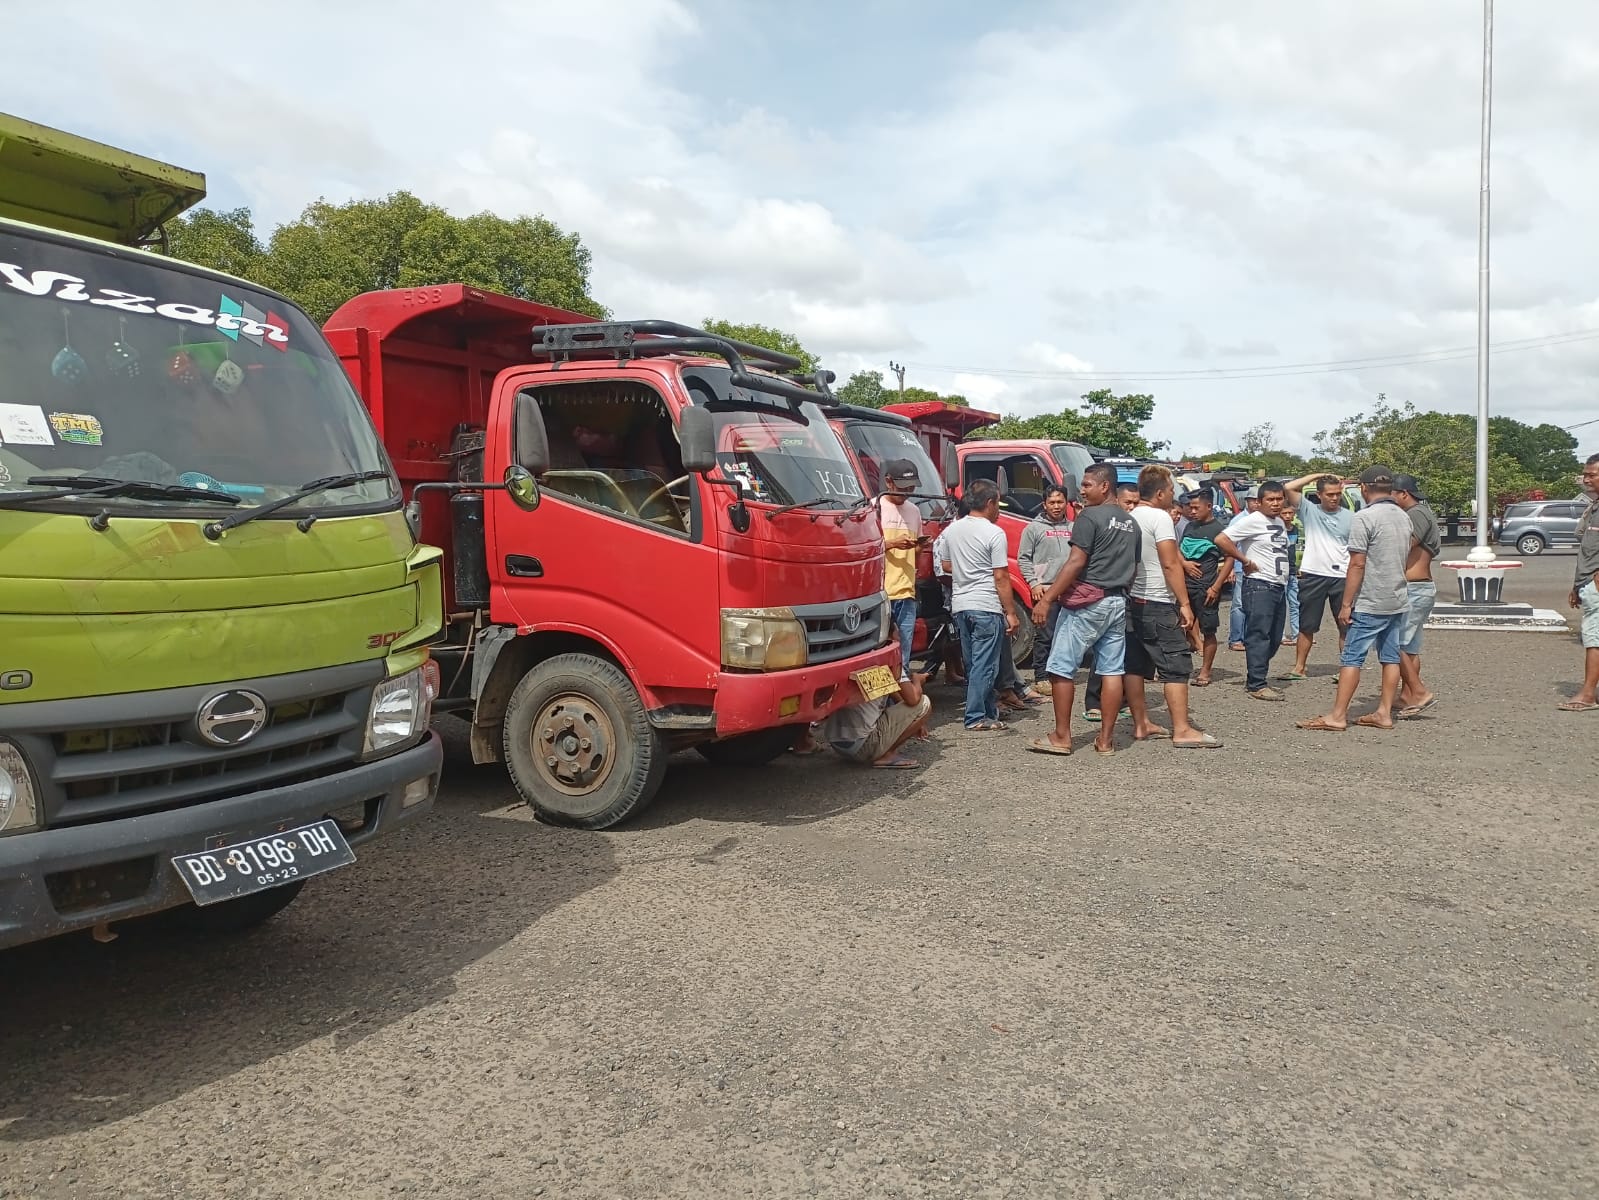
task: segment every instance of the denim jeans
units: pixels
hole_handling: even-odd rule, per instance
[[[998,677],[1002,650],[1007,644],[1004,615],[997,613],[974,611],[962,611],[954,614],[967,670],[967,691],[964,720],[968,727],[983,721],[996,721],[999,715],[995,686]]]
[[[1289,577],[1286,592],[1286,599],[1287,609],[1285,637],[1290,640],[1297,640],[1299,633],[1299,584],[1297,574]]]
[[[1246,618],[1244,637],[1247,667],[1246,689],[1250,692],[1267,687],[1270,661],[1280,647],[1286,621],[1287,606],[1285,586],[1248,578],[1244,583]]]
[[[902,664],[905,674],[909,673],[911,666],[911,659],[918,608],[917,600],[913,598],[891,600],[891,621],[901,643]]]
[[[1244,575],[1241,567],[1235,564],[1235,571],[1230,608],[1228,641],[1230,645],[1243,642],[1245,630]]]

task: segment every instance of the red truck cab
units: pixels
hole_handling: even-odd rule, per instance
[[[807,724],[860,699],[870,668],[897,666],[883,586],[883,547],[877,524],[852,496],[854,470],[793,359],[665,322],[596,323],[590,317],[457,284],[364,294],[334,312],[325,331],[372,413],[407,493],[422,539],[446,549],[446,638],[433,649],[445,679],[439,707],[470,718],[475,761],[504,761],[516,786],[542,820],[588,828],[608,827],[645,804],[659,787],[669,752],[693,746],[714,762],[761,763],[782,754]]]

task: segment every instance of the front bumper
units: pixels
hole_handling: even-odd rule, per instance
[[[886,666],[897,672],[900,662],[899,647],[893,639],[884,647],[840,661],[773,673],[719,673],[715,708],[717,737],[725,737],[779,726],[820,722],[837,709],[861,702],[862,697],[851,677],[852,673],[872,666]]]
[[[0,948],[156,912],[189,902],[189,894],[169,859],[204,847],[208,838],[221,836],[230,841],[289,825],[302,824],[363,805],[360,828],[344,827],[350,845],[359,846],[425,813],[433,804],[442,767],[442,741],[431,731],[418,745],[398,754],[315,780],[160,812],[0,837]],[[115,898],[90,907],[76,901],[62,908],[53,897],[49,879],[87,870],[114,880]],[[427,779],[426,798],[402,808],[405,785]],[[147,872],[148,883],[137,886]]]

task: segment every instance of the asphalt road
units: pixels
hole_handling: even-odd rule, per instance
[[[604,835],[556,831],[531,823],[497,770],[471,767],[458,739],[437,813],[309,890],[271,926],[237,941],[191,944],[134,927],[109,946],[80,937],[0,955],[0,1195],[53,1197],[770,1196],[1591,1197],[1599,1193],[1599,1066],[1595,1063],[1599,715],[1555,712],[1578,678],[1580,651],[1569,636],[1454,631],[1432,635],[1424,667],[1443,704],[1395,731],[1312,735],[1291,727],[1331,697],[1329,652],[1281,706],[1251,702],[1237,685],[1240,656],[1223,653],[1224,682],[1196,696],[1198,716],[1228,747],[1208,755],[1122,741],[1116,757],[1025,755],[1019,736],[974,743],[942,724],[918,773],[866,772],[835,761],[789,759],[764,770],[718,770],[686,756],[642,820]],[[1572,559],[1553,555],[1524,567],[1511,597],[1562,598]],[[935,694],[946,722],[956,697]]]

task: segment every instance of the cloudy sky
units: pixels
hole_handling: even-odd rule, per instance
[[[1383,392],[1393,401],[1461,411],[1473,408],[1481,6],[1474,0],[989,0],[577,0],[350,0],[230,6],[167,0],[156,19],[139,6],[14,0],[6,15],[9,55],[0,108],[207,172],[213,205],[249,205],[267,230],[319,195],[336,201],[406,188],[457,211],[542,212],[581,235],[594,254],[593,293],[618,314],[761,321],[792,330],[838,372],[906,363],[908,383],[962,392],[989,409],[1053,411],[1094,386],[1155,393],[1154,433],[1188,452],[1234,443],[1245,428],[1270,419],[1293,450]],[[1563,426],[1599,417],[1599,156],[1599,5],[1590,0],[1523,0],[1498,6],[1495,113],[1494,367],[1495,411]],[[1599,449],[1599,423],[1578,432],[1585,452]]]

